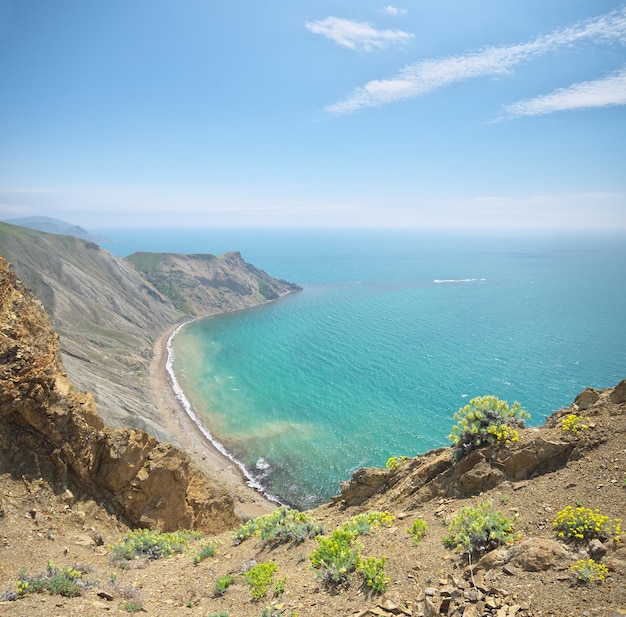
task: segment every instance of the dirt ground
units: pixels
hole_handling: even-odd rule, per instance
[[[531,538],[558,539],[552,525],[558,511],[570,504],[597,508],[612,519],[626,515],[626,415],[598,416],[588,434],[598,436],[595,445],[560,469],[519,483],[504,482],[488,492],[465,499],[434,499],[411,511],[398,510],[398,504],[389,503],[387,508],[396,518],[390,527],[378,527],[360,538],[362,557],[386,557],[385,573],[390,579],[386,595],[372,593],[359,574],[353,574],[346,587],[324,586],[308,557],[318,544],[313,538],[299,544],[265,548],[253,537],[234,547],[230,531],[214,538],[221,544],[217,554],[195,565],[193,558],[199,547],[191,543],[188,553],[157,560],[139,559],[128,562],[123,569],[111,563],[111,548],[128,530],[95,502],[54,494],[43,481],[14,478],[7,474],[0,478],[0,593],[4,592],[0,614],[18,617],[123,614],[133,607],[156,617],[170,615],[249,617],[264,615],[309,617],[336,616],[456,614],[442,611],[458,604],[458,617],[489,615],[500,617],[609,617],[626,614],[626,550],[624,542],[605,542],[606,555],[601,559],[610,569],[603,583],[577,584],[568,567],[578,559],[589,557],[587,543],[576,545],[563,543],[568,557],[542,571],[530,572],[510,564],[498,564],[470,575],[466,562],[457,551],[446,548],[442,542],[451,516],[463,505],[489,500],[508,516],[518,516],[514,529],[520,533],[520,542]],[[83,579],[94,583],[78,597],[28,593],[21,599],[8,601],[8,592],[14,591],[20,568],[33,575],[44,570],[49,559],[59,568],[71,565],[84,571]],[[285,579],[283,595],[254,600],[242,574],[251,564],[270,561],[279,565],[274,580]],[[357,513],[368,510],[367,505],[343,509],[338,505],[325,505],[310,513],[316,520],[325,524],[329,532]],[[406,531],[417,516],[426,521],[429,530],[417,546]],[[214,592],[217,579],[228,574],[235,580],[221,597]],[[547,437],[558,438],[559,428],[543,429]]]

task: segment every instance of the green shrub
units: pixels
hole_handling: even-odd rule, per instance
[[[372,528],[379,526],[389,527],[396,518],[391,513],[386,511],[384,512],[372,511],[372,512],[355,515],[348,520],[341,528],[347,531],[355,531],[359,535],[369,534]]]
[[[358,571],[363,575],[366,584],[375,591],[379,593],[383,593],[387,591],[387,587],[390,581],[389,578],[385,576],[384,567],[387,557],[383,556],[379,559],[373,557],[360,560],[358,567]]]
[[[228,575],[226,575],[218,578],[214,586],[214,596],[218,597],[224,595],[227,590],[229,586],[235,582],[235,577]]]
[[[394,471],[398,469],[401,465],[401,464],[407,460],[407,457],[403,455],[399,456],[393,456],[388,459],[385,466],[388,470]]]
[[[494,396],[490,395],[471,399],[469,404],[459,410],[454,416],[455,424],[449,437],[454,446],[454,455],[457,460],[468,454],[476,448],[496,443],[506,444],[514,442],[519,439],[518,429],[525,427],[525,420],[531,416],[516,401],[510,408],[507,402],[501,400]]]
[[[454,517],[448,527],[449,534],[443,538],[444,544],[450,548],[457,548],[470,559],[496,548],[501,545],[515,540],[518,536],[513,531],[514,518],[507,518],[501,512],[494,509],[491,502],[482,502],[475,506],[465,506]]]
[[[621,520],[617,518],[611,523],[608,516],[601,514],[598,509],[594,510],[580,506],[574,508],[573,506],[567,506],[557,513],[557,517],[553,522],[553,526],[557,531],[560,538],[575,540],[588,540],[596,538],[605,539],[612,537],[619,541],[621,530]]]
[[[67,566],[62,569],[57,568],[52,561],[49,561],[45,571],[37,575],[29,576],[23,569],[19,572],[16,584],[16,591],[18,596],[22,597],[28,593],[39,593],[46,591],[54,595],[61,595],[67,597],[76,597],[81,595],[84,588],[92,584],[82,580],[82,571],[72,566]]]
[[[276,597],[280,598],[284,594],[286,586],[286,577],[283,577],[277,581],[274,587],[274,591],[273,593],[274,597]]]
[[[143,607],[141,602],[132,601],[128,601],[123,603],[119,607],[119,609],[129,612],[139,612],[143,610]]]
[[[413,536],[413,544],[417,546],[427,531],[427,525],[425,521],[419,518],[418,517],[407,531],[409,535]]]
[[[305,540],[325,533],[325,527],[321,524],[316,522],[309,514],[282,506],[271,513],[251,520],[246,523],[233,533],[233,544],[237,545],[252,536],[258,536],[263,543],[276,545],[291,542],[298,544]]]
[[[255,600],[259,600],[267,595],[270,586],[273,582],[273,574],[277,571],[278,567],[276,563],[272,561],[269,562],[261,563],[255,565],[244,574],[245,579],[251,587],[252,595]]]
[[[204,537],[202,533],[186,530],[171,532],[161,532],[144,529],[140,529],[127,533],[118,544],[113,546],[111,560],[116,561],[131,560],[137,557],[146,557],[150,559],[157,559],[168,556],[174,553],[181,553],[188,548],[190,542]]]
[[[206,559],[215,555],[218,550],[220,545],[218,541],[214,541],[206,542],[202,541],[200,548],[200,550],[193,558],[194,566],[200,563]]]
[[[598,583],[602,582],[608,573],[608,568],[603,564],[595,562],[592,558],[588,559],[582,559],[573,564],[570,568],[575,575],[578,582],[583,583],[598,582]]]
[[[357,531],[338,528],[328,537],[316,537],[318,546],[309,557],[313,567],[321,570],[321,577],[325,582],[337,584],[346,580],[352,572],[356,570],[359,564],[360,546],[356,540],[358,536]]]

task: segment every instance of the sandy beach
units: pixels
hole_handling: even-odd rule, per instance
[[[241,471],[234,463],[215,448],[189,416],[173,391],[167,368],[167,345],[169,338],[179,325],[177,324],[162,334],[154,346],[152,363],[150,369],[150,386],[153,393],[157,410],[162,420],[162,424],[192,459],[203,471],[223,485],[233,495],[238,513],[244,518],[255,517],[269,512],[277,506],[275,502],[268,500],[259,492],[248,485]]]

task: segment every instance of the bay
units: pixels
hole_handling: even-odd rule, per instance
[[[122,256],[136,250],[219,253],[238,249],[245,259],[274,276],[302,284],[305,290],[256,309],[196,321],[184,327],[173,340],[175,374],[188,400],[211,432],[267,491],[290,505],[308,509],[339,492],[339,483],[360,466],[384,466],[390,455],[413,455],[447,444],[454,412],[475,396],[493,394],[512,403],[516,399],[532,414],[531,424],[541,424],[552,411],[569,404],[584,386],[609,387],[626,378],[626,241],[617,235],[588,236],[544,233],[520,234],[331,230],[145,230],[102,230],[115,241],[105,247]]]

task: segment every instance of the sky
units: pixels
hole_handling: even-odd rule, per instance
[[[37,215],[56,217],[90,229],[118,227],[246,227],[626,230],[626,0],[409,0],[386,5],[386,0],[293,1],[115,0],[0,0],[0,220]]]

